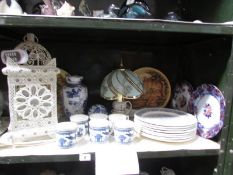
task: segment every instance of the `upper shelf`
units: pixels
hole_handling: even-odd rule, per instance
[[[18,27],[29,28],[27,27],[35,28],[39,27],[40,28],[65,28],[70,29],[68,28],[81,29],[93,29],[116,30],[148,31],[167,32],[192,33],[207,34],[214,34],[233,35],[233,23],[198,23],[179,21],[180,22],[162,20],[158,19],[133,19],[111,18],[105,18],[83,17],[80,16],[70,17],[44,16],[40,15],[24,15],[20,16],[14,15],[2,15],[0,18],[0,27]]]

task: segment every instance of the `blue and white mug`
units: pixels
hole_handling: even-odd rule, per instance
[[[88,132],[88,123],[89,117],[87,115],[83,114],[76,114],[71,116],[70,117],[70,121],[76,123],[77,125],[77,130],[76,134],[77,138],[79,138],[86,135]]]
[[[134,122],[129,120],[119,120],[114,123],[114,138],[116,142],[123,144],[127,144],[132,142],[135,136],[134,126]]]
[[[76,138],[77,124],[73,122],[62,122],[57,124],[56,133],[56,137],[57,143],[60,148],[69,148],[75,145],[76,143]]]
[[[93,142],[99,143],[103,143],[108,141],[110,136],[112,132],[112,129],[111,122],[110,122],[106,119],[98,119],[96,120],[91,120],[89,123],[89,132],[90,140]]]

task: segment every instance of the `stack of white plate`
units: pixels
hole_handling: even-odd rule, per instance
[[[135,130],[143,136],[156,140],[168,142],[183,142],[192,140],[196,137],[197,125],[197,121],[196,117],[188,113],[181,111],[165,108],[146,108],[138,110],[134,113]]]

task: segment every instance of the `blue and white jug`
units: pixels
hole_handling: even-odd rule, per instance
[[[66,116],[70,117],[72,115],[77,114],[83,114],[86,107],[88,95],[88,91],[86,86],[82,84],[82,80],[83,78],[84,77],[75,75],[76,76],[67,76],[66,79],[67,84],[63,88],[63,99],[64,109]]]

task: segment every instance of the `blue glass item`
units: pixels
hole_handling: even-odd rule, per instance
[[[90,115],[94,113],[99,113],[108,114],[107,110],[105,106],[100,104],[97,104],[93,105],[89,108],[88,113],[88,115]]]
[[[66,79],[66,83],[67,83],[63,88],[63,97],[64,111],[66,115],[66,116],[70,117],[72,115],[77,114],[83,114],[86,107],[88,95],[88,91],[86,86],[82,84],[82,79],[84,78],[81,76],[77,76],[77,75],[75,76],[67,76]]]
[[[123,4],[118,14],[118,17],[125,18],[149,18],[151,15],[150,11],[148,6],[144,0],[134,0],[134,2],[129,4],[127,4],[127,0],[123,3]]]

